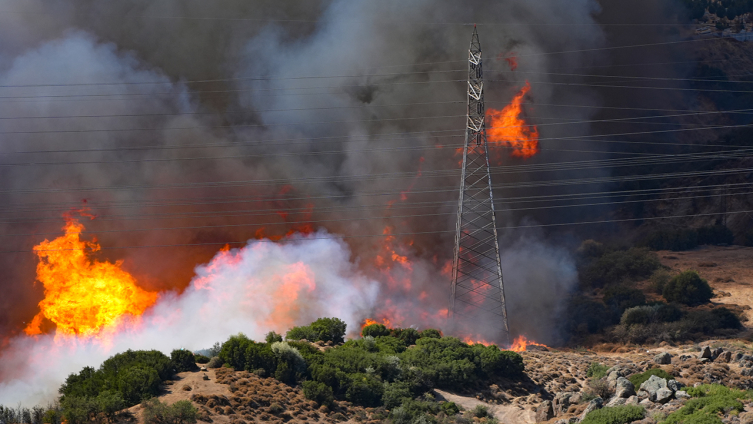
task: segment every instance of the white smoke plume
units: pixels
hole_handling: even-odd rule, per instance
[[[0,355],[0,404],[13,405],[19,403],[30,405],[51,401],[56,397],[58,388],[70,373],[76,373],[86,366],[98,367],[106,358],[129,349],[156,349],[168,354],[174,349],[198,350],[226,340],[230,335],[241,333],[260,341],[268,331],[284,332],[292,326],[307,324],[322,316],[339,317],[345,321],[350,329],[359,329],[362,308],[372,308],[379,295],[379,283],[362,275],[350,261],[351,252],[343,241],[322,231],[309,236],[294,236],[282,242],[253,241],[243,248],[220,252],[209,263],[196,267],[196,276],[183,294],[163,293],[155,306],[143,315],[139,322],[126,323],[96,339],[88,339],[49,335],[34,337],[18,336]]]

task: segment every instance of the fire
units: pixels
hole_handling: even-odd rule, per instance
[[[361,330],[366,327],[370,325],[377,324],[382,324],[386,327],[391,329],[392,328],[392,324],[390,320],[386,318],[382,318],[382,322],[380,322],[376,320],[368,318],[366,318],[363,322],[361,326]]]
[[[95,242],[87,242],[79,239],[84,226],[75,219],[66,217],[65,234],[51,241],[45,240],[33,248],[39,259],[37,270],[37,280],[43,284],[45,289],[45,298],[39,303],[40,311],[24,331],[29,335],[41,334],[44,317],[56,324],[58,334],[92,336],[104,329],[115,325],[126,315],[139,316],[157,300],[158,294],[146,291],[137,286],[135,278],[121,268],[122,260],[115,263],[99,261],[90,257],[91,253],[98,251],[101,247]]]
[[[514,339],[513,343],[509,350],[516,352],[523,352],[527,350],[528,346],[532,345],[534,346],[538,346],[547,348],[547,346],[527,339],[523,334]]]
[[[529,158],[535,155],[538,151],[539,132],[535,125],[528,125],[521,117],[523,99],[530,90],[530,85],[527,81],[526,84],[521,90],[513,99],[511,103],[501,110],[489,109],[487,112],[487,128],[488,142],[493,145],[495,144],[512,147],[511,156],[525,158]]]

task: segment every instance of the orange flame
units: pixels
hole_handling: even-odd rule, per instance
[[[33,248],[39,259],[37,270],[37,280],[43,284],[45,289],[45,298],[39,303],[40,311],[24,331],[29,335],[42,334],[41,327],[44,317],[56,324],[58,334],[94,336],[105,328],[116,325],[125,314],[139,316],[158,299],[157,293],[146,291],[137,286],[135,278],[121,268],[122,260],[115,263],[97,261],[90,258],[90,254],[100,249],[99,243],[80,241],[80,234],[85,228],[75,219],[66,216],[65,235],[50,241],[45,240]]]
[[[513,99],[511,103],[501,110],[489,109],[487,112],[487,119],[488,125],[487,129],[488,141],[491,144],[497,144],[512,147],[511,156],[525,158],[529,158],[535,155],[538,151],[539,132],[536,126],[527,124],[520,116],[522,113],[522,104],[524,96],[530,91],[530,85],[527,81],[526,84],[521,90]]]
[[[382,318],[382,322],[380,322],[376,320],[368,318],[366,318],[363,322],[361,326],[361,330],[366,327],[370,325],[377,324],[382,324],[386,327],[390,329],[392,329],[392,324],[390,320],[386,318]]]
[[[523,334],[514,339],[513,343],[509,350],[516,352],[522,352],[526,351],[529,345],[538,346],[548,348],[546,345],[535,342],[527,339]]]

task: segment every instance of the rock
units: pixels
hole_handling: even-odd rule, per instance
[[[666,389],[670,391],[670,397],[672,391],[667,388],[667,380],[658,376],[652,375],[649,379],[642,383],[640,387],[640,391],[645,391],[648,395],[648,399],[653,402],[656,402],[657,392],[661,389]]]
[[[603,399],[599,397],[596,398],[590,401],[586,408],[581,415],[580,418],[581,421],[585,418],[587,414],[594,410],[602,408],[603,404]]]
[[[724,349],[720,347],[712,351],[712,359],[715,359],[719,357],[724,351]]]
[[[691,357],[690,355],[682,355],[678,358],[682,361],[686,361],[692,358]]]
[[[664,404],[671,400],[674,394],[674,393],[671,389],[664,387],[666,388],[661,388],[656,391],[655,402]]]
[[[658,354],[654,358],[654,362],[658,364],[663,365],[671,364],[671,361],[672,355],[666,352]]]
[[[204,379],[202,380],[209,380],[209,378],[205,373],[202,378]]]
[[[639,402],[639,406],[641,406],[645,408],[645,409],[649,409],[653,407],[655,405],[649,399],[645,399]]]
[[[547,400],[540,404],[536,411],[535,422],[542,422],[547,421],[555,417],[554,412],[552,402]]]
[[[720,360],[722,362],[727,363],[731,362],[732,358],[732,353],[729,351],[725,351],[716,359]]]
[[[613,407],[623,405],[627,404],[626,403],[626,399],[624,398],[619,397],[615,396],[604,406],[607,407]]]
[[[566,412],[571,404],[571,398],[576,393],[568,392],[560,392],[555,395],[553,402],[553,408],[555,416],[561,415],[561,414]]]
[[[200,371],[205,371],[203,372],[207,371],[207,368],[204,366],[202,366],[200,369]]]
[[[702,359],[710,359],[712,355],[711,350],[709,346],[706,346],[701,349],[701,353],[699,354],[699,358]]]
[[[753,376],[753,368],[743,368],[740,373],[742,376],[746,376],[748,377]]]
[[[623,377],[619,377],[616,382],[615,389],[615,396],[621,398],[628,398],[636,394],[634,385],[627,379]]]
[[[690,398],[690,394],[689,396],[686,391],[685,391],[680,390],[675,392],[675,397],[678,399],[688,399]]]
[[[740,361],[744,355],[742,353],[738,352],[734,355],[734,360],[736,361]]]
[[[672,379],[667,382],[667,387],[673,391],[677,391],[684,387],[684,384],[677,381],[673,379]]]
[[[740,421],[740,424],[753,424],[753,412],[742,412],[738,417]]]
[[[640,401],[640,399],[636,396],[631,396],[626,400],[626,404],[629,405],[638,405]]]

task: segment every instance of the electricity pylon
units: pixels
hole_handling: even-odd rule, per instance
[[[482,53],[477,31],[474,27],[469,53],[467,121],[458,207],[452,278],[450,311],[454,320],[458,317],[472,318],[485,327],[499,328],[499,341],[510,342],[501,263],[487,147],[482,59]]]

